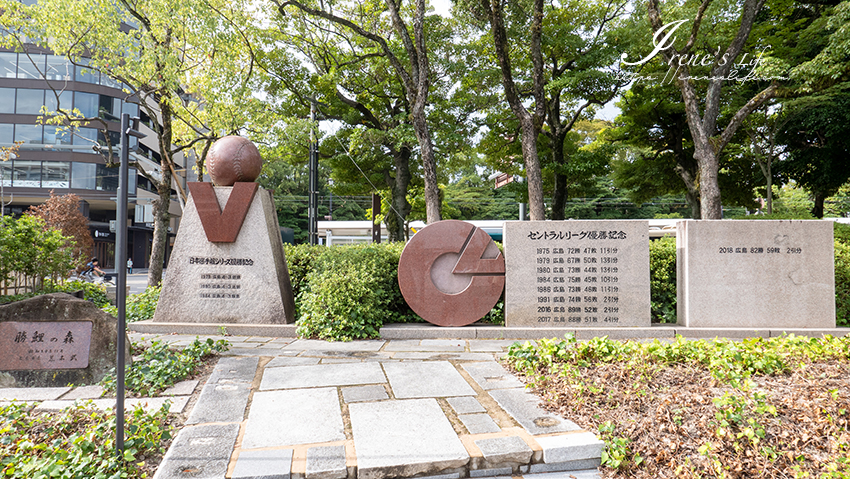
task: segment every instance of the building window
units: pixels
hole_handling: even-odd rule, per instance
[[[46,68],[46,78],[49,80],[72,81],[74,78],[74,65],[68,61],[65,57],[53,55],[47,55]]]
[[[14,134],[13,136],[14,128],[14,124],[0,124],[0,144],[4,144],[11,145],[13,142]]]
[[[15,99],[16,93],[14,88],[0,88],[0,113],[6,113],[10,114],[15,112]]]
[[[123,109],[122,113],[128,113],[131,118],[139,116],[139,108],[138,104],[133,103],[129,102],[123,102]]]
[[[45,71],[45,55],[27,55],[22,53],[18,55],[18,63],[17,78],[26,79],[40,79]]]
[[[76,69],[76,81],[86,83],[99,84],[99,72],[93,71],[87,67],[89,61],[85,59],[81,59],[81,65],[78,65]]]
[[[58,111],[59,108],[66,110],[71,110],[73,107],[73,92],[69,91],[65,91],[59,92],[59,100],[57,105],[56,94],[51,90],[45,90],[45,105],[47,110],[51,112]]]
[[[45,161],[43,163],[42,174],[42,188],[68,188],[70,184],[70,162],[65,162]]]
[[[25,114],[36,115],[40,114],[42,106],[44,106],[44,90],[38,89],[17,89],[17,99],[15,112],[18,114]]]
[[[16,124],[15,129],[14,142],[22,142],[25,144],[43,144],[42,132],[43,128],[42,125],[20,124]]]
[[[97,143],[98,135],[98,130],[93,128],[78,128],[74,137],[72,141],[74,145],[81,145],[91,147]]]
[[[72,136],[68,130],[52,125],[45,125],[44,130],[44,144],[57,145],[70,145]]]
[[[0,52],[0,77],[11,78],[17,78],[17,54],[8,52]]]
[[[12,178],[13,176],[12,186],[19,187],[32,187],[37,188],[41,186],[41,161],[21,160],[14,160]]]
[[[96,164],[90,163],[72,162],[71,188],[80,189],[94,190],[96,186]]]
[[[102,164],[97,164],[97,181],[96,190],[107,191],[117,191],[119,179],[118,175],[119,171],[117,167],[113,168],[108,168]]]
[[[93,118],[98,116],[99,99],[99,95],[90,93],[76,92],[74,96],[74,107],[79,110],[84,117]]]

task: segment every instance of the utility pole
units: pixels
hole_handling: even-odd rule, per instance
[[[318,219],[318,141],[316,131],[316,100],[311,98],[311,107],[310,118],[311,122],[310,137],[309,160],[308,211],[308,229],[309,245],[318,245],[318,227],[317,223]]]

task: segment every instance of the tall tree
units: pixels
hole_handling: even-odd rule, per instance
[[[102,0],[82,3],[71,0],[42,0],[30,6],[7,0],[2,2],[2,23],[10,38],[16,39],[19,49],[25,46],[24,39],[68,58],[80,67],[105,75],[124,88],[127,98],[137,98],[141,107],[152,120],[151,125],[156,133],[161,157],[159,176],[139,169],[156,186],[158,198],[154,200],[154,229],[148,282],[157,285],[161,280],[170,218],[169,211],[172,189],[182,190],[173,180],[175,166],[174,157],[190,149],[195,143],[212,137],[208,128],[195,122],[198,103],[185,101],[193,70],[210,68],[243,66],[230,55],[243,36],[236,26],[248,24],[243,20],[234,19],[248,10],[239,2],[195,0],[121,0],[117,2]],[[185,125],[195,138],[178,142],[175,133],[175,125]],[[73,122],[76,117],[69,106],[60,106],[55,113],[63,120]],[[224,12],[230,16],[223,18],[219,14]]]
[[[59,231],[65,237],[74,241],[73,247],[71,248],[73,260],[79,265],[85,264],[92,253],[94,242],[88,227],[88,219],[80,212],[80,201],[78,196],[73,194],[58,196],[51,189],[49,198],[43,204],[31,207],[27,212],[28,215],[38,217],[44,220],[45,226]]]
[[[699,6],[692,23],[691,29],[684,46],[676,48],[671,39],[679,25],[686,20],[664,24],[660,0],[650,0],[648,4],[649,20],[656,39],[656,49],[674,72],[672,76],[682,95],[687,119],[694,145],[694,156],[699,168],[701,218],[706,219],[722,219],[721,193],[718,180],[721,154],[748,115],[776,94],[779,85],[774,81],[750,98],[731,117],[725,127],[721,129],[718,123],[722,107],[721,96],[723,84],[730,78],[730,74],[745,46],[758,14],[766,0],[744,0],[739,9],[737,4],[726,4],[710,10],[713,0],[703,0]],[[718,43],[707,45],[703,43],[698,47],[703,23],[714,24],[730,16],[729,8],[734,8],[738,28],[727,38],[710,38]],[[698,85],[702,79],[696,67],[706,60],[711,65],[705,79],[706,84],[704,98],[700,99]]]
[[[341,28],[352,32],[371,43],[377,55],[384,56],[401,80],[410,108],[410,116],[419,147],[419,153],[423,169],[427,222],[432,223],[441,220],[436,158],[427,117],[426,107],[429,98],[430,80],[430,67],[425,27],[425,0],[413,0],[411,8],[406,10],[410,13],[412,29],[401,14],[404,7],[402,0],[389,0],[362,3],[328,4],[315,5],[293,0],[273,0],[280,14],[285,16],[289,6],[309,14],[330,21]],[[392,32],[378,30],[380,23],[375,20],[386,14],[392,22]],[[397,51],[390,42],[394,36],[402,43],[402,52]]]

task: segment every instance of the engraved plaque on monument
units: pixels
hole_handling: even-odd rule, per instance
[[[505,317],[507,327],[603,327],[650,326],[648,221],[615,220],[572,220],[568,221],[509,221],[504,225],[504,245],[506,264]]]
[[[677,222],[677,257],[678,323],[686,327],[721,328],[733,327],[748,328],[835,328],[834,252],[833,225],[831,221],[793,220],[694,220]]]
[[[3,361],[0,361],[0,370],[15,370],[72,369],[80,369],[88,367],[92,327],[91,321],[67,321],[65,322],[0,322],[0,351],[3,351]]]

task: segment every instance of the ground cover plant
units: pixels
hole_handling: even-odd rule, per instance
[[[129,395],[142,396],[154,396],[176,383],[189,377],[201,369],[205,362],[213,359],[216,353],[228,350],[230,345],[227,341],[222,339],[215,341],[208,337],[204,342],[197,339],[180,351],[170,349],[168,343],[160,341],[154,341],[147,347],[139,343],[132,343],[132,349],[134,357],[133,363],[127,366],[125,376],[125,389]],[[103,378],[101,384],[107,392],[114,394],[117,387],[117,378],[113,369],[113,373]]]
[[[126,299],[125,316],[127,322],[134,322],[152,319],[154,315],[161,291],[161,285],[149,286],[142,293],[129,295]],[[108,305],[102,309],[113,317],[118,317],[118,311],[116,306],[112,305]]]
[[[579,343],[572,334],[564,338],[512,345],[505,360],[543,399],[546,407],[599,434],[606,444],[602,469],[604,477],[697,477],[742,478],[747,477],[850,478],[850,337],[809,338],[792,336],[763,339],[696,341],[678,337],[675,341],[646,343],[599,338]]]
[[[126,436],[123,458],[116,457],[115,446],[116,417],[113,411],[104,411],[81,404],[58,413],[36,411],[33,404],[16,403],[0,407],[0,476],[10,479],[99,479],[142,478],[151,477],[171,441],[173,428],[169,423],[167,403],[158,411],[147,413],[140,407],[125,415]]]

